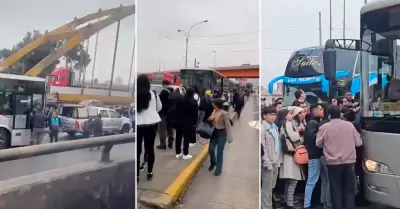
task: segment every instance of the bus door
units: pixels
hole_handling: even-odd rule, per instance
[[[13,129],[30,129],[30,123],[31,113],[32,107],[33,97],[31,94],[15,93],[14,96],[14,100],[12,109],[13,111],[13,119],[14,117],[13,125]]]

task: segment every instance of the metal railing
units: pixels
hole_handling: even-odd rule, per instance
[[[113,146],[117,144],[123,144],[135,142],[135,136],[134,132],[129,134],[123,134],[82,139],[71,141],[66,141],[54,143],[35,145],[24,147],[15,148],[3,150],[0,150],[0,162],[2,162],[21,159],[44,155],[57,153],[76,150],[81,149],[89,148],[97,146],[104,146],[101,153],[101,162],[110,162],[110,152]],[[132,150],[133,153],[136,150]]]

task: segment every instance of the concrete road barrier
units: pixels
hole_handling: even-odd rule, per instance
[[[135,209],[135,164],[134,160],[116,160],[110,163],[92,162],[44,172],[12,179],[0,182],[0,209],[97,209],[101,208],[114,209]]]

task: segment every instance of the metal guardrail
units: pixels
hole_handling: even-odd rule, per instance
[[[67,141],[54,143],[35,145],[24,147],[15,148],[3,150],[0,150],[0,162],[2,162],[21,159],[44,155],[70,151],[98,146],[104,146],[102,150],[101,157],[101,162],[110,162],[110,152],[113,146],[117,144],[122,144],[135,142],[135,136],[134,132],[129,134],[123,134],[82,139],[71,141]]]

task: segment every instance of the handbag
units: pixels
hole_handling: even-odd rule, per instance
[[[196,131],[200,136],[201,137],[205,139],[211,139],[212,133],[213,135],[214,128],[211,124],[203,122],[201,122],[196,129]]]

